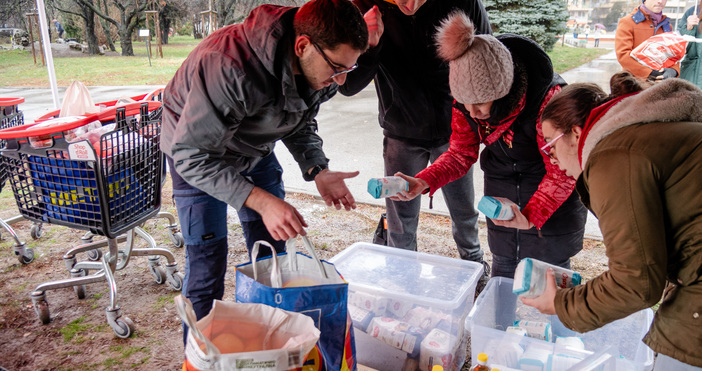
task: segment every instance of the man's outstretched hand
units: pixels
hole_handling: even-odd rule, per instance
[[[359,173],[359,171],[351,172],[337,172],[326,169],[320,171],[314,179],[318,190],[323,199],[328,206],[334,206],[338,211],[343,206],[347,211],[356,208],[356,203],[354,198],[345,183],[345,179],[356,177]]]

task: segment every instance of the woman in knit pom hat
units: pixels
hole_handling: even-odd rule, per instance
[[[410,182],[410,190],[395,197],[400,200],[410,200],[427,191],[432,195],[441,187],[465,174],[477,161],[481,143],[486,146],[481,155],[481,167],[484,173],[485,195],[508,198],[516,204],[513,208],[514,218],[508,221],[488,220],[488,241],[493,257],[492,276],[513,277],[516,266],[521,259],[530,257],[570,269],[570,258],[582,249],[584,230],[587,213],[574,191],[575,180],[550,163],[550,156],[539,149],[546,145],[539,120],[540,111],[565,83],[561,77],[554,73],[549,57],[535,42],[520,36],[505,33],[497,37],[475,34],[473,24],[465,14],[458,12],[445,19],[437,32],[438,54],[448,62],[450,67],[449,82],[454,102],[450,148],[430,166],[413,177],[397,173]]]

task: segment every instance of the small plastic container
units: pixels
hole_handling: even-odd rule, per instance
[[[556,285],[561,288],[573,287],[581,284],[582,278],[580,274],[576,272],[531,258],[525,258],[520,261],[515,271],[513,293],[522,297],[531,298],[540,296],[546,288],[547,281],[545,279],[546,272],[548,268],[553,269],[556,280]]]
[[[407,181],[400,177],[396,176],[389,176],[382,178],[371,178],[368,182],[367,190],[375,199],[390,197],[394,196],[400,192],[409,190],[409,185]]]
[[[488,217],[488,218],[498,220],[511,220],[514,216],[514,214],[511,205],[516,204],[507,198],[499,197],[483,196],[478,205],[478,209]]]

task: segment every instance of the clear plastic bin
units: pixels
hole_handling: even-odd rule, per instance
[[[653,313],[651,309],[642,310],[623,319],[615,321],[595,330],[583,334],[567,329],[559,320],[557,316],[541,314],[534,308],[524,305],[512,291],[513,279],[497,277],[491,279],[478,298],[468,317],[468,323],[471,334],[471,350],[473,363],[477,363],[477,355],[482,352],[488,354],[488,366],[499,365],[516,369],[553,371],[586,369],[607,371],[614,370],[650,370],[653,365],[653,351],[641,341],[648,331],[653,318]],[[554,338],[563,337],[576,337],[581,339],[585,349],[563,345],[505,331],[518,320],[549,323]]]
[[[349,284],[349,311],[354,321],[357,357],[358,363],[379,370],[397,370],[432,369],[427,365],[444,365],[445,370],[458,370],[465,361],[467,340],[466,317],[473,304],[477,282],[483,271],[483,266],[478,263],[367,243],[356,243],[330,260]]]

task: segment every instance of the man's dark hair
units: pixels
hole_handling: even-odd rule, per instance
[[[326,49],[333,49],[342,44],[348,44],[355,50],[365,51],[368,46],[368,30],[361,12],[350,0],[311,0],[302,6],[295,15],[294,24],[296,35],[308,35],[312,41]]]

